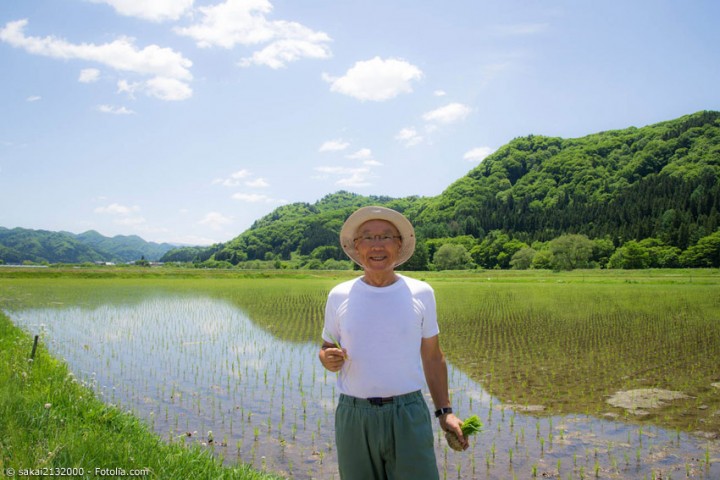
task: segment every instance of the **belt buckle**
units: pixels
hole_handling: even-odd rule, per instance
[[[367,398],[367,400],[371,405],[376,406],[381,406],[387,403],[392,403],[394,398],[390,397],[369,397],[371,398]]]

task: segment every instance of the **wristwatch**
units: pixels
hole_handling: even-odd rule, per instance
[[[435,411],[435,417],[438,418],[446,414],[453,413],[453,411],[452,407],[443,407]]]

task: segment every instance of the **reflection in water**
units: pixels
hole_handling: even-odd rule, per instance
[[[147,421],[161,435],[171,441],[202,442],[230,463],[239,461],[296,478],[337,478],[334,438],[335,375],[325,371],[317,360],[317,344],[289,344],[256,327],[242,311],[223,301],[208,298],[161,295],[133,305],[106,304],[93,309],[74,307],[19,310],[8,312],[13,320],[32,334],[41,333],[52,354],[65,359],[77,376],[91,384],[105,401],[121,405]],[[673,477],[720,478],[717,444],[657,428],[641,428],[585,416],[541,417],[518,413],[502,405],[461,372],[450,365],[450,379],[454,408],[461,418],[477,413],[485,424],[483,432],[473,438],[469,452],[457,453],[449,449],[436,429],[438,465],[443,478],[597,478],[662,478]]]

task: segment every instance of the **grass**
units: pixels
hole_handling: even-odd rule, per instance
[[[17,473],[24,469],[76,469],[74,473],[84,472],[82,478],[96,477],[96,469],[139,473],[145,478],[169,479],[186,478],[204,478],[258,480],[270,480],[278,477],[255,471],[246,466],[226,467],[206,449],[165,442],[134,416],[96,398],[90,389],[77,381],[64,364],[54,359],[40,345],[32,362],[28,360],[32,347],[32,339],[12,324],[6,316],[0,313],[0,425],[0,473],[13,468]]]

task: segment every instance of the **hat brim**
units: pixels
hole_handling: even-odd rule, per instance
[[[359,227],[366,222],[372,220],[384,220],[394,225],[397,229],[401,237],[401,245],[395,267],[399,266],[409,260],[414,251],[416,242],[414,230],[413,226],[407,218],[399,212],[385,207],[377,206],[361,207],[348,217],[343,226],[340,233],[340,242],[342,247],[345,252],[354,262],[363,267],[359,254],[355,247],[355,240]]]

